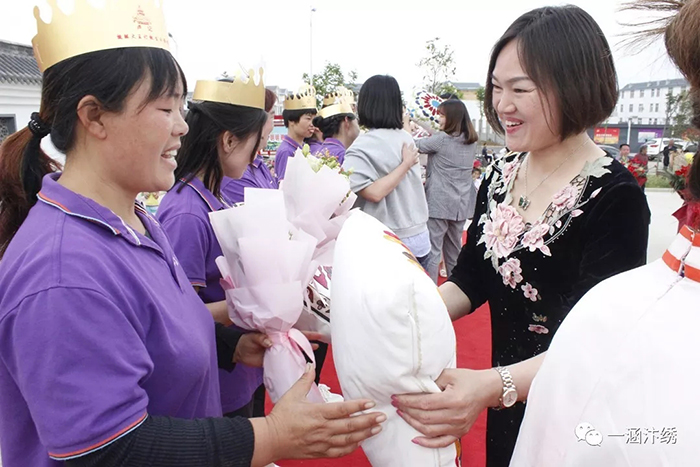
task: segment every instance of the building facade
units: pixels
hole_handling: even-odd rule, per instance
[[[610,121],[617,123],[628,123],[644,125],[666,125],[671,123],[666,121],[667,115],[667,97],[669,93],[676,95],[689,89],[689,83],[684,79],[675,79],[628,84],[620,90],[620,94],[616,109]]]
[[[26,125],[30,119],[31,113],[39,111],[41,100],[41,91],[42,75],[37,66],[31,46],[23,45],[4,41],[0,41],[0,143],[9,135]]]

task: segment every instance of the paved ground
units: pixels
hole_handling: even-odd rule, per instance
[[[648,259],[650,262],[661,258],[665,250],[676,235],[678,223],[671,214],[681,206],[681,201],[679,197],[675,192],[667,191],[648,190],[647,197],[652,214],[652,222],[650,232],[650,238],[648,252]],[[2,467],[2,463],[0,459],[0,467]]]
[[[653,261],[660,258],[675,236],[678,228],[678,222],[672,215],[682,204],[680,197],[674,192],[669,190],[665,191],[647,190],[647,198],[652,214],[652,221],[650,231],[650,237],[648,251],[648,260]]]

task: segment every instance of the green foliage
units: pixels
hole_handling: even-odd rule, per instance
[[[323,96],[335,90],[337,87],[355,83],[357,79],[357,73],[354,69],[348,73],[347,80],[339,64],[327,62],[323,70],[319,74],[314,74],[312,84],[316,90],[319,107],[322,103]],[[309,77],[308,73],[304,73],[302,78],[304,82],[309,83]]]
[[[485,89],[482,85],[475,92],[477,100],[479,101],[479,109],[481,118],[485,117],[484,116],[484,107],[485,93]]]
[[[671,188],[670,182],[669,178],[662,175],[649,175],[647,180],[646,187],[649,188]]]
[[[441,46],[439,37],[426,42],[426,55],[419,61],[418,66],[424,71],[424,85],[426,90],[434,94],[442,94],[449,91],[448,85],[454,88],[449,81],[453,78],[456,73],[456,66],[454,58],[454,52],[449,45]]]

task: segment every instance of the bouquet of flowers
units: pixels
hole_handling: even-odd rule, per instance
[[[290,158],[285,179],[279,190],[245,188],[244,203],[238,207],[210,213],[210,218],[224,256],[217,259],[232,322],[242,328],[267,333],[274,345],[266,351],[264,362],[264,381],[274,403],[303,375],[307,357],[313,361],[312,348],[306,337],[294,327],[302,315],[308,286],[316,274],[320,265],[331,265],[335,240],[355,200],[355,195],[347,196],[350,190],[348,178],[339,172],[298,151],[296,157]],[[315,385],[309,394],[309,400],[317,402],[323,401],[320,391]]]
[[[686,200],[685,193],[690,166],[686,165],[681,168],[673,173],[670,177],[670,182],[671,186],[681,197]]]
[[[635,178],[640,187],[647,183],[647,167],[635,158],[630,159],[626,166]]]

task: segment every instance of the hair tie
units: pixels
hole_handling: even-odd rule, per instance
[[[40,138],[47,136],[50,132],[51,128],[40,119],[39,113],[35,112],[31,114],[31,118],[28,124],[28,127],[33,134],[34,135]]]

